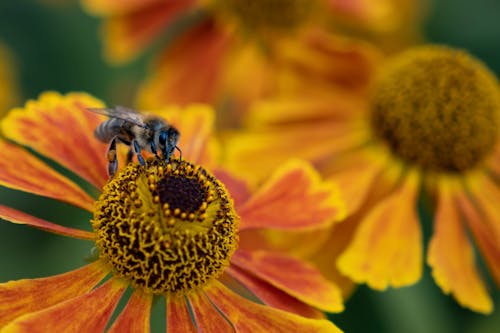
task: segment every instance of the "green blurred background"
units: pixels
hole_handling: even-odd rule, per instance
[[[102,60],[99,36],[99,20],[83,13],[77,2],[69,0],[0,0],[0,41],[6,44],[12,52],[21,90],[20,103],[29,98],[36,98],[40,92],[47,90],[88,92],[110,104],[131,105],[135,87],[147,70],[151,54],[147,53],[133,63],[126,66],[111,67]],[[345,313],[330,316],[332,320],[347,332],[402,332],[411,333],[436,332],[449,333],[456,332],[481,333],[500,332],[500,295],[493,283],[488,281],[498,309],[490,316],[479,315],[458,306],[453,299],[442,294],[430,277],[427,267],[422,281],[411,287],[375,293],[362,285],[347,303]],[[465,48],[485,62],[496,74],[500,76],[500,0],[435,0],[423,27],[427,40]],[[92,254],[91,244],[0,221],[0,282],[16,279],[46,276],[61,273],[81,266]],[[88,228],[89,215],[68,205],[57,204],[49,200],[6,189],[0,187],[0,203],[14,207],[35,215],[64,225]],[[159,321],[164,312],[164,307],[157,306],[152,317]],[[423,226],[427,242],[431,229],[430,221]],[[164,331],[162,324],[153,322],[153,331]]]

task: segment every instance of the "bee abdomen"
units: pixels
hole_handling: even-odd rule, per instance
[[[94,131],[94,136],[99,140],[106,143],[111,141],[114,137],[121,134],[124,121],[120,119],[113,118],[105,121],[98,125]]]

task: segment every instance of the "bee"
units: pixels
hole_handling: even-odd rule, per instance
[[[109,119],[99,124],[94,131],[94,136],[99,140],[105,143],[110,143],[107,154],[108,164],[108,173],[110,177],[113,177],[117,170],[118,166],[116,147],[118,141],[130,147],[127,156],[127,163],[130,162],[135,154],[140,164],[145,166],[145,161],[141,153],[142,150],[149,151],[159,158],[158,151],[160,151],[164,160],[169,160],[175,148],[177,149],[182,157],[182,153],[177,145],[179,138],[179,131],[163,119],[153,115],[146,114],[142,114],[135,110],[120,106],[116,106],[112,108],[88,108],[89,111],[110,117]]]

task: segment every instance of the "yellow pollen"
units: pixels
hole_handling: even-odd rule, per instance
[[[417,165],[424,169],[441,172],[462,172],[476,167],[493,151],[498,139],[498,129],[500,110],[500,93],[497,79],[481,62],[464,52],[441,46],[422,46],[406,51],[388,62],[375,83],[372,96],[372,113],[371,122],[374,133],[389,145],[394,154],[407,163]]]
[[[147,161],[145,166],[131,163],[122,169],[105,187],[97,203],[92,224],[97,236],[96,244],[101,258],[109,263],[115,275],[129,280],[133,287],[149,293],[179,296],[202,287],[222,274],[237,246],[237,218],[232,202],[223,186],[217,179],[202,168],[174,158],[167,164],[153,157]],[[206,199],[211,192],[216,196],[208,205]],[[198,178],[201,173],[206,181],[200,182]]]

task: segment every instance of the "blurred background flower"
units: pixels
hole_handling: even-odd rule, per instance
[[[160,49],[166,46],[173,37],[168,34],[159,39],[159,44],[147,50],[134,60],[119,67],[111,66],[102,59],[103,46],[99,36],[101,19],[85,13],[76,1],[56,0],[25,1],[5,0],[0,3],[0,38],[7,45],[14,60],[13,70],[18,73],[21,100],[37,97],[40,92],[48,89],[62,91],[79,90],[87,91],[111,104],[134,105],[139,86],[147,76]],[[489,0],[434,0],[422,5],[421,1],[410,2],[382,1],[328,1],[335,7],[337,20],[333,27],[341,40],[360,36],[365,42],[373,42],[382,47],[382,53],[391,53],[417,41],[421,38],[465,48],[484,61],[498,77],[500,70],[500,24],[498,20],[499,4]],[[500,325],[500,313],[497,307],[490,316],[479,315],[461,308],[450,298],[443,295],[430,278],[430,272],[425,267],[424,277],[418,284],[406,288],[379,293],[362,286],[348,300],[345,312],[333,316],[334,322],[348,332],[480,332],[495,332]],[[0,226],[0,280],[51,275],[82,266],[74,262],[74,258],[89,256],[90,250],[86,242],[73,240],[2,222]],[[2,188],[0,194],[0,202],[43,218],[64,224],[68,216],[72,216],[72,226],[84,228],[87,222],[86,216],[67,207],[39,197],[31,196]],[[347,51],[345,58],[358,69],[358,78],[350,84],[362,81],[363,74],[376,65],[379,51],[375,51],[362,66],[357,66]],[[157,322],[166,312],[161,305],[153,308],[153,328],[159,330]],[[386,17],[390,3],[396,4],[393,24]],[[287,88],[294,89],[295,83],[285,76],[284,81]],[[423,237],[427,241],[431,234],[430,228],[424,226]],[[356,8],[372,8],[378,8],[365,14]],[[494,301],[498,304],[498,291],[491,290]],[[415,4],[424,11],[412,9]],[[295,52],[289,59],[296,61]],[[398,32],[402,32],[403,37],[398,37]],[[353,4],[365,4],[360,7]]]

